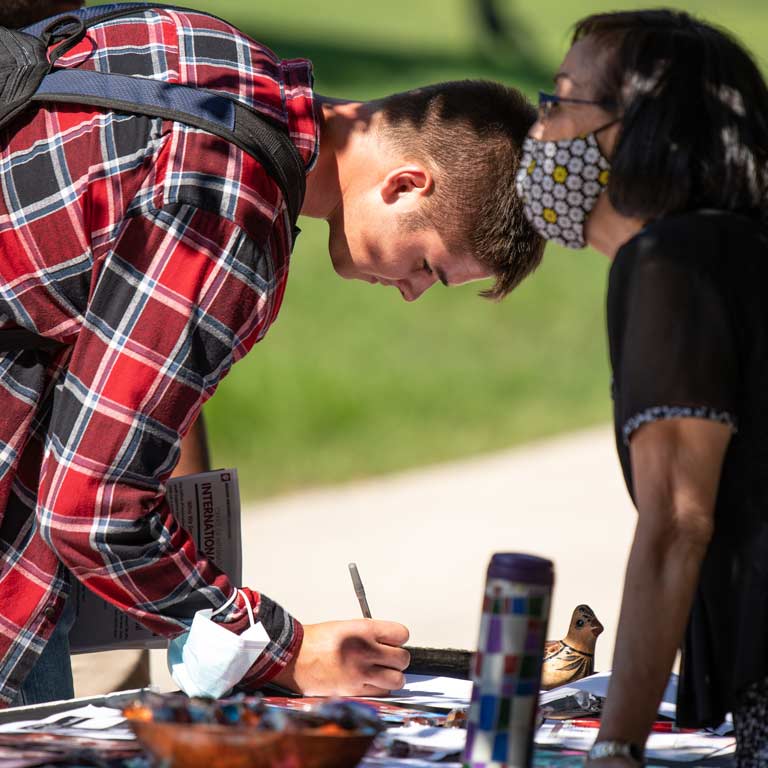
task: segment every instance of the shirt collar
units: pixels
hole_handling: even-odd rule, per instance
[[[305,59],[281,60],[283,97],[290,138],[303,158],[307,174],[311,171],[316,163],[319,151],[319,121],[317,117],[313,85],[314,81],[311,62]]]

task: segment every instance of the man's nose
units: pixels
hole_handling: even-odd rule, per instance
[[[411,302],[416,300],[432,286],[437,280],[437,276],[433,273],[422,272],[416,277],[410,279],[403,287],[401,292],[405,300]]]

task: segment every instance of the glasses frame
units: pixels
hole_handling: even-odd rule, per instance
[[[560,97],[555,94],[539,91],[538,106],[539,119],[547,119],[550,115],[553,107],[558,104],[563,103],[568,103],[597,106],[609,111],[615,111],[618,106],[615,102],[607,100],[594,100],[574,98]]]

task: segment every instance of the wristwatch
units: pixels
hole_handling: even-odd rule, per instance
[[[631,761],[638,766],[643,766],[644,762],[644,750],[637,745],[628,742],[613,740],[604,740],[595,743],[588,753],[588,757],[589,761],[607,758],[620,757]]]

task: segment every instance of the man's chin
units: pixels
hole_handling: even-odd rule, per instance
[[[348,258],[335,258],[332,250],[330,254],[332,266],[337,275],[343,279],[348,280],[362,280],[368,282],[373,281],[369,276],[358,271]]]
[[[380,281],[376,278],[372,276],[366,274],[354,272],[342,276],[346,279],[365,282],[372,285],[380,284]]]
[[[351,280],[358,279],[359,276],[353,270],[349,269],[346,265],[338,265],[333,263],[334,270],[339,277],[346,280]]]
[[[348,280],[359,280],[373,284],[380,282],[374,277],[366,273],[362,272],[357,268],[344,240],[339,241],[330,236],[329,241],[329,254],[332,266],[337,275],[343,279]]]

